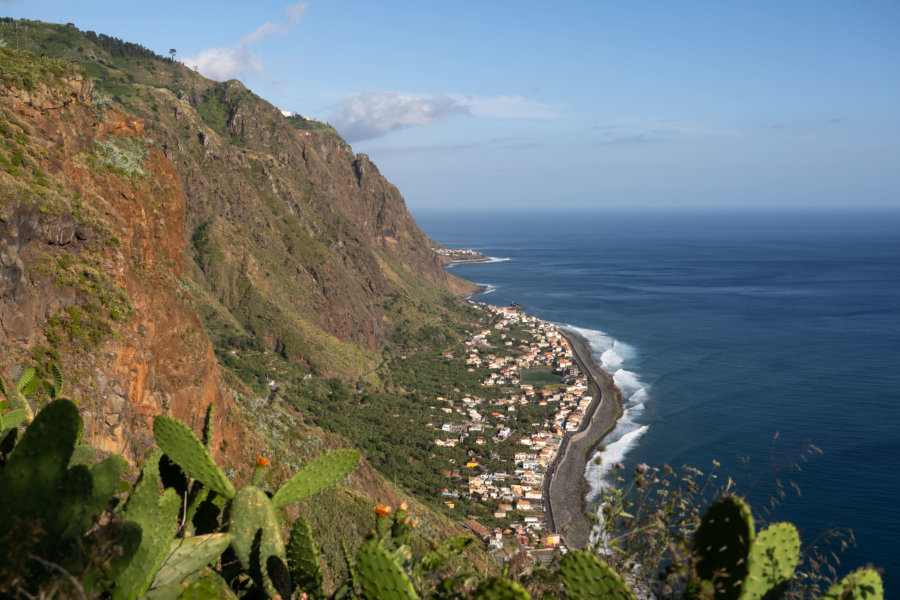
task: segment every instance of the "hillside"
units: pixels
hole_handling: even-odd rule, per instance
[[[216,404],[213,454],[239,478],[246,477],[257,453],[277,459],[276,479],[326,450],[348,445],[347,440],[308,423],[275,392],[286,379],[328,393],[364,383],[375,390],[386,386],[378,367],[405,348],[456,341],[473,314],[457,297],[473,286],[447,274],[406,209],[402,198],[365,155],[356,155],[332,128],[306,129],[235,81],[217,83],[135,45],[57,25],[19,22],[19,51],[0,47],[0,348],[3,352],[0,376],[13,381],[25,367],[36,366],[40,376],[53,362],[63,366],[66,395],[79,399],[86,444],[126,457],[133,471],[154,445],[150,424],[157,414],[172,414],[199,432],[207,405]],[[316,528],[348,515],[341,528],[331,528],[322,545],[331,568],[340,568],[339,536],[360,544],[373,504],[414,501],[365,462],[346,484],[329,491],[327,501],[299,508]],[[459,530],[447,519],[415,503],[431,535],[445,536]],[[11,22],[0,22],[0,38],[5,38]]]

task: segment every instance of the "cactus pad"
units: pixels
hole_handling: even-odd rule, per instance
[[[514,582],[503,578],[491,578],[481,583],[475,591],[474,596],[474,600],[530,600],[530,596],[521,586]]]
[[[741,592],[741,585],[747,576],[747,563],[754,536],[754,528],[752,516],[749,508],[744,501],[734,496],[725,496],[710,506],[704,515],[693,539],[693,550],[697,573],[702,581],[713,582],[716,600],[736,600]]]
[[[779,597],[792,578],[799,559],[800,541],[798,532],[793,524],[784,522],[774,524],[757,534],[750,551],[748,559],[748,574],[743,586],[742,600],[760,600],[770,594]]]
[[[233,547],[241,563],[257,581],[270,597],[281,596],[270,573],[271,569],[270,558],[286,563],[286,558],[281,530],[281,526],[272,503],[260,488],[248,485],[242,488],[234,497],[231,508],[231,522],[229,528]]]
[[[67,400],[57,400],[46,406],[26,430],[21,440],[12,452],[0,476],[0,498],[4,499],[0,507],[0,539],[15,516],[21,519],[42,518],[55,515],[65,498],[58,492],[66,477],[66,469],[81,429],[81,419],[74,404]],[[45,521],[44,528],[55,525]],[[59,533],[47,530],[48,534]]]
[[[409,579],[403,570],[385,549],[372,540],[362,545],[358,551],[356,566],[358,580],[364,597],[369,600],[416,600],[418,596]]]
[[[234,487],[214,461],[208,451],[188,426],[176,419],[162,414],[155,419],[153,428],[155,437],[160,448],[191,477],[197,480],[226,498],[233,498],[235,494]]]
[[[175,539],[170,545],[168,553],[154,579],[152,587],[155,588],[183,582],[188,576],[200,571],[204,567],[218,559],[232,541],[227,533],[216,533],[212,534]]]
[[[159,458],[161,453],[157,451],[150,456],[132,493],[123,515],[125,520],[139,525],[141,529],[141,539],[140,544],[131,561],[119,577],[113,595],[114,600],[138,597],[147,590],[165,558],[178,523],[177,518],[181,502],[179,496],[169,488],[160,496]]]
[[[845,577],[839,582],[831,586],[821,598],[821,600],[883,600],[884,594],[882,578],[874,569],[867,568],[858,570]]]
[[[344,449],[334,451],[318,458],[310,463],[281,486],[271,500],[276,507],[281,508],[317,493],[346,477],[355,467],[359,459],[359,454],[357,450]]]
[[[566,590],[570,598],[585,599],[634,600],[634,596],[620,576],[596,555],[588,552],[580,551],[574,551],[566,554],[562,560],[560,567],[560,574]]]
[[[319,549],[313,537],[308,522],[301,516],[293,523],[287,548],[288,563],[292,580],[299,590],[307,593],[312,600],[322,600],[326,597],[322,573],[319,561]]]

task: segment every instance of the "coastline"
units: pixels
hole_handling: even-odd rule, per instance
[[[481,294],[485,292],[489,289],[487,285],[481,284],[474,284],[475,288],[469,291],[465,292],[461,297],[464,299],[468,299],[473,296]]]
[[[587,544],[594,521],[586,512],[584,487],[587,462],[593,451],[613,428],[622,413],[621,392],[616,386],[611,375],[602,370],[592,359],[585,339],[576,333],[562,328],[557,328],[569,343],[580,368],[588,376],[593,399],[578,430],[564,439],[555,459],[545,475],[544,494],[547,500],[547,516],[551,530],[559,533],[569,550],[580,550]]]

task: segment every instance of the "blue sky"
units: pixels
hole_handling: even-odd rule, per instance
[[[358,152],[366,152],[400,189],[411,209],[535,207],[900,207],[900,2],[528,2],[384,2],[335,0],[231,2],[0,0],[0,15],[67,23],[145,45],[165,56],[174,47],[179,59],[216,79],[237,78],[278,107],[332,123]]]

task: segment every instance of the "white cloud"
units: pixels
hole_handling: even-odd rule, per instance
[[[183,62],[188,66],[196,69],[205,76],[218,81],[223,81],[239,77],[249,72],[262,73],[264,69],[260,60],[253,55],[252,48],[246,44],[242,44],[235,48],[218,48],[208,49],[195,56],[184,58]]]
[[[372,92],[368,91],[343,98],[336,112],[329,121],[348,141],[359,141],[383,136],[398,129],[413,127],[424,127],[453,116],[460,115],[494,118],[519,119],[538,119],[555,118],[559,116],[560,107],[536,102],[517,96],[505,96],[487,97],[459,94],[441,94],[429,96],[391,92]]]
[[[205,49],[196,55],[183,58],[181,62],[190,67],[195,68],[206,77],[220,81],[241,77],[249,73],[259,74],[264,72],[264,67],[258,56],[253,51],[253,45],[276,33],[290,33],[288,25],[298,23],[307,6],[304,1],[284,7],[286,22],[273,23],[267,22],[259,26],[241,40],[239,44],[233,48],[217,48]]]
[[[252,44],[258,42],[267,37],[275,33],[280,32],[285,30],[283,24],[268,22],[260,26],[248,35],[242,40],[242,44]]]
[[[348,141],[356,141],[380,137],[400,128],[427,126],[454,115],[470,115],[470,108],[453,97],[445,95],[438,95],[429,97],[393,92],[367,92],[343,98],[337,112],[329,121]]]
[[[289,22],[293,24],[298,23],[302,15],[308,7],[307,3],[302,1],[295,4],[287,6],[285,9],[285,14]]]

